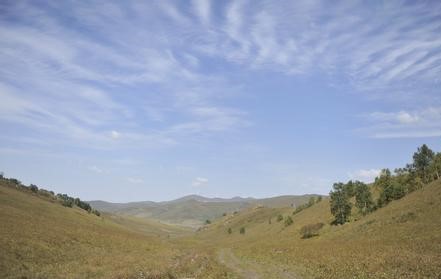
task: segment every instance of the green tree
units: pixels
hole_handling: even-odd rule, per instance
[[[356,200],[355,205],[359,210],[360,213],[364,215],[372,211],[374,204],[371,192],[368,186],[364,183],[357,181],[355,183],[355,196]]]
[[[334,224],[343,224],[348,221],[351,211],[352,206],[349,200],[349,196],[345,190],[345,183],[336,183],[332,186],[334,190],[330,192],[330,199],[331,213],[335,216]]]
[[[345,185],[344,183],[343,190],[345,193],[349,198],[354,196],[355,194],[355,183],[352,180],[348,181]]]
[[[413,155],[413,162],[412,166],[414,167],[418,174],[422,179],[424,183],[426,183],[430,182],[429,169],[432,162],[435,156],[435,153],[425,144],[423,144]]]
[[[408,191],[408,184],[402,181],[400,176],[393,177],[389,169],[383,169],[379,177],[377,177],[375,181],[375,185],[380,188],[381,192],[380,191],[380,196],[378,200],[378,207],[384,206],[393,200],[399,199],[406,195]]]
[[[431,164],[429,168],[430,173],[432,173],[435,180],[436,179],[440,179],[441,173],[441,153],[437,153],[434,157]]]

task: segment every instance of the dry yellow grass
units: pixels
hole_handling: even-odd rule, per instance
[[[232,278],[238,278],[258,275],[262,278],[441,278],[441,181],[437,181],[368,215],[341,226],[331,226],[332,217],[329,211],[329,201],[325,198],[319,203],[292,216],[292,208],[254,208],[224,217],[196,233],[156,222],[108,215],[98,217],[76,208],[65,208],[56,203],[52,203],[28,193],[25,193],[0,185],[0,278]],[[302,240],[300,232],[303,226],[320,222],[325,224],[316,237]],[[287,226],[276,219],[279,214],[293,217],[293,225]],[[244,235],[238,232],[243,227],[247,230]],[[228,233],[230,227],[233,233]]]
[[[329,226],[332,218],[329,212],[329,203],[327,199],[293,216],[293,225],[285,227],[283,222],[275,222],[277,214],[290,214],[292,209],[254,209],[221,220],[199,235],[203,240],[217,239],[218,246],[231,247],[234,253],[245,261],[256,263],[264,269],[272,270],[276,266],[283,270],[290,271],[305,278],[441,278],[441,181],[437,181],[367,216],[341,226]],[[320,231],[320,236],[308,239],[301,239],[300,229],[305,225],[321,222],[326,224]],[[238,231],[241,226],[246,226],[246,235],[240,235]],[[278,278],[278,275],[269,274],[264,278]],[[229,235],[227,231],[228,226],[232,228],[233,234]],[[267,221],[272,217],[271,224]]]
[[[114,222],[111,218],[99,217],[77,208],[66,208],[56,203],[52,203],[31,194],[23,192],[0,185],[0,278],[159,278],[192,277],[196,274],[198,278],[223,278],[224,270],[203,251],[198,251],[172,243],[167,239],[167,234],[179,234],[182,230],[163,225],[155,227],[151,224],[136,223],[136,219],[125,221],[123,225],[128,225],[129,229]],[[144,232],[150,225],[151,230],[148,234]],[[167,233],[154,235],[167,229]]]

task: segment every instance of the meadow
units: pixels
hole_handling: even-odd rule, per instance
[[[98,216],[76,207],[63,207],[58,203],[29,192],[23,192],[3,183],[0,187],[0,269],[0,277],[5,278],[441,278],[441,181],[438,180],[365,216],[355,214],[351,220],[343,225],[331,225],[333,218],[329,210],[329,198],[325,198],[299,212],[294,212],[292,207],[274,208],[258,206],[235,212],[231,212],[196,231],[183,227],[165,224],[161,222],[105,213]],[[304,228],[309,225],[316,225],[314,233],[304,238]],[[289,216],[292,222],[286,222]]]

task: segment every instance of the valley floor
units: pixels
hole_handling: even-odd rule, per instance
[[[110,215],[96,216],[76,208],[67,208],[28,193],[24,193],[3,185],[0,190],[0,278],[217,278],[405,278],[441,278],[441,192],[441,182],[437,181],[367,216],[341,226],[330,226],[332,218],[329,212],[329,203],[327,199],[293,216],[291,208],[254,208],[226,216],[196,232],[155,222]],[[308,239],[301,239],[300,230],[304,225],[321,222],[325,224],[318,236]],[[275,220],[278,215],[292,216],[293,224],[288,226]],[[241,228],[245,229],[244,234],[240,233]]]

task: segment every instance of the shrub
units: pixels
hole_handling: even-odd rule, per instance
[[[245,234],[245,227],[241,227],[240,230],[240,234]]]
[[[92,213],[96,215],[96,216],[100,216],[101,214],[98,210],[94,209],[93,208]]]
[[[232,229],[230,228],[228,228],[228,234],[232,234]]]
[[[277,217],[277,222],[279,222],[283,220],[283,217],[280,213]]]
[[[38,188],[36,185],[32,184],[30,184],[29,188],[33,193],[37,193],[39,189]]]
[[[205,222],[206,226],[207,225],[211,224],[211,221],[207,219]]]
[[[324,226],[324,224],[320,222],[321,223],[310,224],[303,226],[300,231],[301,234],[303,239],[311,238],[312,237],[320,235],[318,233],[320,229]]]
[[[288,216],[286,217],[284,222],[285,226],[289,226],[293,224],[293,220],[292,220],[291,216]]]

